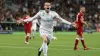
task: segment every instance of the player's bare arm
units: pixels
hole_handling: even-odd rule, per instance
[[[75,22],[71,23],[71,25],[76,28],[77,28],[77,26]]]

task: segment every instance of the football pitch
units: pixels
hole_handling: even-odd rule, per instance
[[[49,46],[48,52],[48,56],[100,56],[100,33],[95,32],[91,34],[85,33],[84,32],[85,44],[91,49],[87,50],[83,50],[83,48],[81,44],[81,42],[79,42],[78,46],[79,50],[75,51],[73,49],[75,39],[76,35],[76,33],[74,32],[56,32],[58,33],[54,33],[54,36],[58,37],[57,38],[57,40],[52,40]],[[15,32],[12,34],[0,34],[0,56],[37,56],[37,51],[40,46],[41,46],[42,42],[41,37],[40,39],[39,33],[37,33],[35,34],[35,38],[33,39],[29,39],[29,44],[27,45],[28,44],[24,44],[25,39],[25,35],[24,32]],[[40,56],[43,56],[43,52],[42,55]]]

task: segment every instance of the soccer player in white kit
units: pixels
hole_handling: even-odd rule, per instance
[[[44,56],[47,56],[48,46],[48,45],[51,40],[53,36],[53,20],[55,19],[59,21],[67,24],[72,25],[71,23],[61,18],[55,11],[51,11],[50,8],[51,8],[51,4],[49,2],[45,2],[44,5],[44,9],[46,10],[41,10],[34,16],[28,19],[24,20],[18,20],[17,23],[27,22],[32,21],[38,18],[42,18],[40,20],[40,25],[39,32],[41,37],[43,41],[43,42],[41,46],[38,51],[38,56],[40,56],[42,51],[43,51]]]

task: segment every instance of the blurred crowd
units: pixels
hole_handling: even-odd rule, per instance
[[[43,9],[43,3],[46,1],[48,1],[52,3],[52,8],[50,9],[55,11],[63,17],[61,18],[63,18],[71,22],[74,22],[76,20],[76,16],[79,11],[79,7],[81,6],[85,6],[86,7],[85,18],[85,19],[91,28],[95,29],[96,27],[96,25],[100,25],[100,0],[0,0],[0,23],[3,22],[15,22],[15,20],[19,17],[17,16],[22,15],[23,12],[29,12],[31,16],[32,16],[38,12],[39,10]]]

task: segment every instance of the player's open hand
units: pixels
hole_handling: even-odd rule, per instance
[[[72,24],[73,27],[77,28],[77,26],[74,21]]]
[[[85,21],[86,28],[89,28],[89,26]]]

